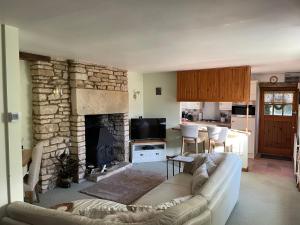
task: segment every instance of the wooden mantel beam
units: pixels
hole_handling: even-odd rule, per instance
[[[49,62],[51,59],[51,57],[42,55],[34,54],[26,52],[19,52],[19,56],[20,60],[35,61],[44,61]]]

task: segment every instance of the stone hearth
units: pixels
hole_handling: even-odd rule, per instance
[[[127,71],[121,69],[72,61],[52,60],[49,62],[36,61],[31,63],[31,70],[33,89],[33,134],[35,143],[46,139],[47,145],[44,150],[42,158],[40,180],[43,193],[44,192],[55,187],[58,173],[55,156],[60,154],[65,150],[69,151],[74,159],[78,160],[78,171],[75,177],[75,181],[79,182],[84,179],[86,163],[85,124],[85,115],[102,114],[113,114],[117,119],[116,125],[118,141],[117,147],[119,150],[118,160],[127,162],[129,159],[128,141],[129,141],[128,105],[127,78]],[[61,90],[59,94],[53,94],[56,87]]]

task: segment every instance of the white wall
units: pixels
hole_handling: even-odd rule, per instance
[[[180,122],[180,103],[176,101],[176,72],[165,72],[163,73],[150,73],[144,74],[143,81],[144,85],[144,117],[162,117],[167,119],[167,128],[171,128],[178,125]],[[156,95],[155,91],[156,87],[162,87],[162,95]]]
[[[30,70],[29,63],[26,61],[20,60],[20,70],[21,86],[20,95],[21,99],[21,103],[22,123],[21,122],[22,128],[22,144],[25,149],[32,148],[32,86]]]
[[[252,80],[258,80],[260,82],[268,82],[271,80],[269,80],[271,76],[277,76],[278,78],[278,82],[284,82],[284,73],[254,73],[256,74],[252,74],[251,77]]]
[[[143,98],[144,94],[143,85],[143,74],[138,73],[134,72],[128,71],[128,82],[129,102],[129,118],[138,118],[139,116],[143,116]],[[133,96],[135,91],[139,91],[140,93],[136,95],[136,100]]]
[[[180,154],[181,138],[180,132],[170,129],[176,126],[180,123],[181,116],[180,109],[180,103],[176,101],[176,93],[177,85],[176,72],[163,72],[159,73],[150,73],[144,74],[143,78],[144,88],[144,117],[155,117],[159,117],[166,118],[167,124],[167,132],[166,134],[168,154]],[[155,87],[162,87],[162,95],[155,95]]]

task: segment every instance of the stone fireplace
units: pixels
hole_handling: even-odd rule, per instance
[[[101,115],[89,115],[85,116],[85,131],[86,153],[86,166],[91,165],[95,167],[101,168],[105,165],[109,166],[113,164],[114,161],[124,161],[124,148],[125,150],[124,141],[125,139],[124,134],[124,130],[126,126],[126,119],[124,114],[103,114]]]
[[[43,152],[40,179],[42,190],[43,192],[56,186],[58,171],[56,164],[56,156],[67,150],[78,163],[78,171],[75,177],[75,181],[79,182],[84,179],[87,160],[86,127],[87,123],[91,123],[88,118],[95,117],[94,122],[107,129],[108,133],[112,135],[114,141],[111,149],[115,154],[114,158],[119,161],[129,162],[129,143],[128,101],[127,80],[127,71],[121,69],[72,61],[52,60],[49,62],[36,61],[31,63],[31,71],[33,87],[33,134],[35,143],[43,140],[48,143]],[[59,94],[54,94],[57,87],[60,91]]]

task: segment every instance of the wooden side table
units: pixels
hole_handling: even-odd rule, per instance
[[[178,162],[179,163],[179,167],[178,171],[180,174],[181,164],[182,163],[191,163],[195,160],[194,159],[193,157],[178,155],[176,156],[167,156],[167,180],[168,178],[169,171],[168,167],[169,161],[172,161],[173,166],[172,171],[173,169],[172,173],[173,171],[173,177],[175,174],[175,162]]]

